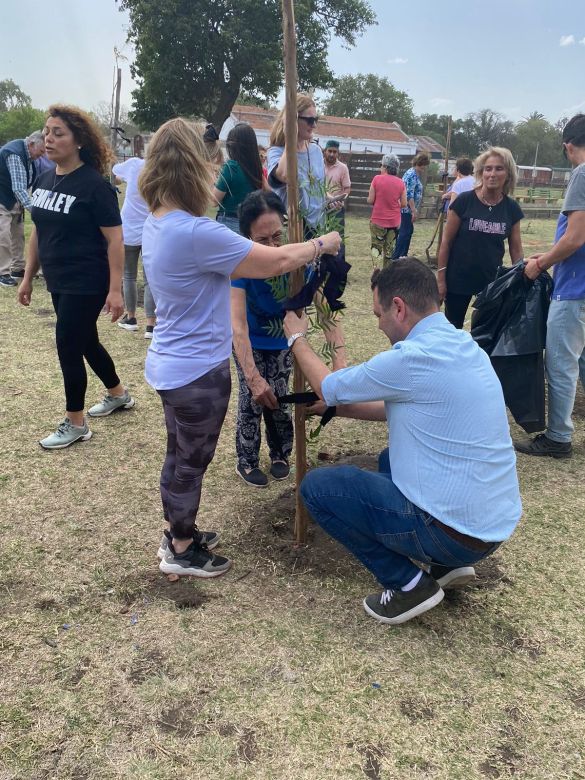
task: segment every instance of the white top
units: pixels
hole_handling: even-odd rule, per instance
[[[156,305],[156,326],[146,360],[145,375],[147,382],[157,390],[175,389],[187,385],[215,368],[230,356],[232,343],[230,307],[230,274],[246,258],[254,243],[208,217],[195,217],[183,211],[172,211],[159,218],[149,215],[144,226],[142,250],[144,267]]]
[[[125,161],[114,165],[112,169],[114,175],[127,183],[125,198],[121,211],[123,226],[123,232],[124,244],[128,246],[140,246],[142,242],[142,232],[145,221],[149,213],[149,208],[141,196],[138,189],[138,177],[145,163],[142,158],[132,157]]]

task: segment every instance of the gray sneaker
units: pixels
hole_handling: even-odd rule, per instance
[[[207,532],[205,531],[201,531],[201,543],[206,545],[208,550],[212,550],[219,545],[220,540],[219,533],[212,531]],[[169,539],[171,538],[168,530],[165,530],[161,539],[157,554],[158,559],[161,560],[167,555]]]
[[[171,542],[169,543],[167,552],[159,565],[160,570],[167,575],[184,576],[191,576],[203,578],[210,578],[220,576],[229,570],[232,564],[230,560],[222,556],[215,555],[203,547],[192,542],[184,553],[176,553]]]
[[[440,603],[444,596],[443,590],[431,576],[423,572],[422,576],[418,584],[411,591],[405,591],[388,589],[380,593],[372,594],[364,599],[363,605],[366,612],[377,620],[387,624],[398,625],[426,612]]]
[[[120,396],[114,396],[107,394],[101,402],[91,407],[88,411],[88,415],[92,417],[104,417],[119,409],[130,409],[135,406],[135,401],[130,395],[126,388],[124,395]]]
[[[85,420],[83,426],[74,426],[67,416],[60,424],[55,432],[47,437],[38,442],[45,449],[58,449],[67,447],[78,441],[86,441],[91,438],[92,434]]]
[[[445,590],[462,588],[476,579],[476,574],[473,566],[448,567],[440,564],[432,564],[430,568],[430,575],[435,579],[439,586]]]

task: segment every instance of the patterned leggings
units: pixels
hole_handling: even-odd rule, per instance
[[[387,267],[390,263],[394,250],[398,229],[393,227],[381,227],[370,221],[371,249],[373,263],[379,262],[382,258],[383,267]]]
[[[239,466],[246,469],[258,468],[259,463],[259,454],[261,439],[261,419],[264,407],[254,402],[240,366],[234,355],[239,382],[239,394],[236,433],[236,449]],[[262,350],[252,349],[254,361],[262,377],[266,380],[277,397],[287,393],[289,379],[292,367],[292,358],[290,349],[278,350]],[[288,461],[292,449],[293,437],[293,428],[290,407],[286,406],[273,411],[267,410],[274,424],[266,427],[266,435],[271,461],[278,460]]]
[[[170,524],[172,537],[183,540],[198,536],[195,520],[199,507],[203,476],[214,455],[221,428],[227,411],[231,388],[230,360],[226,360],[217,367],[188,385],[175,389],[158,391],[162,400],[167,430],[167,451],[160,478],[161,497],[165,520]]]

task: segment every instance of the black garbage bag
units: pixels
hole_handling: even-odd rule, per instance
[[[545,429],[545,393],[543,352],[546,340],[546,324],[552,288],[552,278],[544,272],[534,281],[528,280],[524,274],[524,264],[520,263],[510,268],[500,268],[496,279],[479,293],[473,305],[474,310],[471,323],[471,336],[490,356],[493,367],[501,382],[505,401],[516,422],[529,434]]]

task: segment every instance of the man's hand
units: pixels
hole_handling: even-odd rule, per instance
[[[256,381],[249,387],[252,394],[253,401],[260,405],[272,410],[275,410],[279,408],[279,403],[271,387],[262,377],[258,377]]]
[[[437,282],[439,293],[441,303],[444,301],[447,291],[447,287],[445,277],[445,273],[443,270],[438,276]]]
[[[32,295],[32,291],[33,287],[31,282],[23,280],[20,285],[18,289],[18,299],[20,303],[25,306],[29,306],[31,301]]]
[[[305,414],[308,416],[312,416],[314,415],[322,417],[328,407],[324,401],[317,401],[311,404],[310,404],[305,407]]]
[[[114,322],[121,317],[124,311],[124,301],[121,292],[110,291],[106,299],[104,310],[106,314],[111,313],[111,321]]]
[[[412,224],[413,222],[414,224],[417,218],[417,214],[416,211],[411,211]]]
[[[539,254],[530,257],[526,262],[526,265],[524,269],[524,274],[527,278],[531,280],[535,280],[543,271],[542,265],[539,263],[539,259],[543,254]]]
[[[309,325],[308,320],[303,310],[303,312],[300,317],[293,311],[288,311],[285,317],[283,324],[285,334],[288,340],[294,333],[300,333],[307,334]]]

